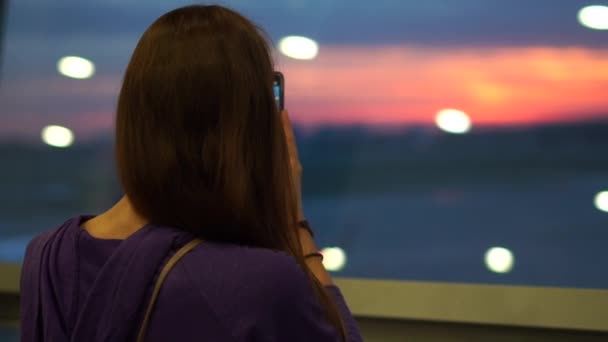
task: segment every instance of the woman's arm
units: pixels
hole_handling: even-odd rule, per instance
[[[281,113],[288,149],[292,173],[293,187],[296,192],[298,215],[298,222],[305,219],[303,208],[301,190],[302,166],[298,154],[295,136],[287,111],[282,111]],[[322,258],[316,257],[309,257],[306,261],[310,269],[324,287],[334,285],[331,277],[322,264]],[[305,229],[299,229],[299,236],[304,255],[310,254],[318,251],[313,239],[309,232]]]
[[[355,320],[346,303],[339,289],[335,286],[329,273],[322,264],[322,258],[317,256],[312,256],[305,259],[310,270],[313,274],[326,289],[328,293],[334,301],[343,321],[348,342],[354,342],[363,341],[360,332]],[[302,201],[301,188],[302,166],[299,159],[295,137],[290,120],[286,111],[281,111],[289,153],[292,172],[292,177],[297,198],[298,216],[298,221],[305,220]],[[309,230],[305,229],[298,229],[300,242],[304,256],[319,251]]]

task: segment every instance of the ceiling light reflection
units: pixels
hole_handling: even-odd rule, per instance
[[[333,271],[333,272],[342,270],[345,267],[347,259],[344,250],[338,247],[326,247],[321,252],[323,255],[323,264],[325,268],[329,271]]]
[[[90,61],[84,58],[73,56],[67,56],[60,59],[57,64],[57,68],[59,73],[65,76],[70,78],[81,79],[85,79],[89,78],[93,76],[95,72],[95,68],[94,64]]]
[[[583,7],[578,13],[578,19],[581,25],[591,29],[600,30],[608,30],[608,6],[596,5]]]
[[[279,51],[286,56],[291,58],[303,60],[312,60],[317,56],[319,48],[317,43],[313,40],[309,38],[300,36],[288,36],[281,39],[278,44]]]
[[[462,134],[467,133],[471,130],[472,126],[471,120],[467,114],[462,111],[454,109],[441,109],[437,114],[435,120],[438,127],[442,130],[449,133],[456,134]]]
[[[507,273],[511,271],[514,265],[514,257],[512,252],[508,249],[501,247],[492,247],[486,252],[485,257],[485,263],[487,268],[491,271],[497,273]]]
[[[594,202],[596,208],[601,211],[606,212],[608,213],[608,191],[602,191],[595,195]]]
[[[50,146],[63,148],[68,147],[72,145],[74,141],[74,136],[73,132],[69,129],[65,127],[56,125],[50,125],[43,128],[41,135],[43,142]]]

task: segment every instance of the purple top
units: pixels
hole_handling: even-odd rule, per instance
[[[134,341],[157,276],[164,264],[176,250],[193,238],[190,234],[171,228],[148,225],[124,240],[105,240],[94,238],[79,226],[89,217],[80,216],[69,220],[57,229],[39,235],[28,245],[22,271],[21,290],[21,321],[22,341]],[[207,242],[203,242],[179,261],[166,278],[152,314],[145,341],[338,341],[337,332],[324,318],[320,306],[306,277],[293,258],[286,254],[265,249]],[[334,286],[327,286],[328,291],[334,299],[343,317],[349,341],[362,341],[359,330],[338,288]]]

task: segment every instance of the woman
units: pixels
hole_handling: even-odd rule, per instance
[[[220,6],[191,6],[172,11],[154,22],[139,41],[126,71],[118,102],[116,124],[116,152],[119,177],[126,194],[115,206],[99,216],[80,216],[69,220],[58,228],[35,238],[27,248],[22,277],[22,341],[316,341],[361,340],[358,329],[340,293],[325,270],[311,236],[303,221],[300,190],[301,170],[288,117],[277,110],[272,92],[273,68],[269,46],[256,27],[241,15]]]

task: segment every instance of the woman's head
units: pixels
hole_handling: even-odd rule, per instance
[[[173,225],[193,232],[204,237],[276,248],[283,244],[275,233],[277,224],[293,218],[292,204],[285,197],[291,187],[281,122],[276,108],[272,91],[273,67],[270,49],[257,27],[236,12],[217,6],[189,6],[163,15],[146,30],[136,48],[126,71],[117,109],[117,156],[120,179],[130,200],[141,215],[156,223]]]
[[[269,45],[259,29],[248,20],[235,12],[219,6],[189,6],[167,13],[154,22],[142,36],[127,67],[118,103],[116,123],[116,150],[119,178],[134,209],[152,223],[173,226],[190,232],[204,239],[229,242],[281,250],[293,255],[309,277],[334,325],[343,331],[336,308],[306,266],[294,225],[297,218],[295,195],[282,121],[275,104],[272,88],[273,66]]]

